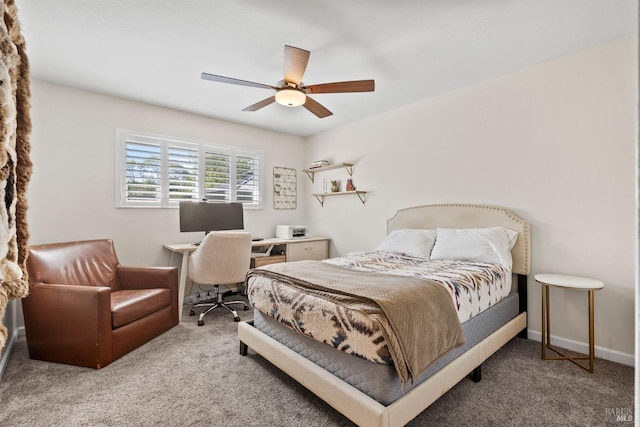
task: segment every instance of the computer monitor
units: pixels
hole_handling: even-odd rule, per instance
[[[243,205],[239,202],[228,203],[218,202],[203,202],[181,201],[179,205],[180,232],[198,232],[202,231],[206,234],[211,231],[224,230],[239,230],[244,229],[243,214]]]

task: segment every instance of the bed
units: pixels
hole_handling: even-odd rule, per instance
[[[470,373],[474,382],[481,379],[481,363],[515,336],[526,337],[526,287],[530,266],[530,225],[506,208],[482,205],[442,204],[412,207],[400,210],[386,222],[388,236],[409,229],[437,230],[503,228],[516,235],[510,253],[512,267],[507,279],[508,288],[501,297],[468,319],[461,319],[464,343],[455,345],[443,355],[436,355],[425,370],[416,372],[408,380],[402,377],[401,369],[393,363],[375,363],[360,354],[351,354],[299,333],[292,325],[285,326],[277,316],[260,306],[260,299],[255,297],[254,321],[239,323],[240,354],[246,355],[249,348],[268,360],[355,423],[362,426],[403,426]],[[252,280],[256,280],[254,288],[259,290],[258,277],[248,278],[249,296],[251,301]],[[397,257],[392,262],[408,262]],[[328,260],[327,264],[344,262]],[[389,348],[393,348],[393,340],[389,340]]]

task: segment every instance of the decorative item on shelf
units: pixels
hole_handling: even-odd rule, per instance
[[[353,184],[352,179],[347,179],[346,187],[346,191],[355,191],[356,189],[356,188]]]
[[[331,180],[332,187],[331,188],[331,192],[338,192],[340,191],[339,186],[339,181],[337,180]]]
[[[328,182],[326,178],[324,178],[323,181],[323,192],[326,193],[328,192]]]
[[[328,166],[331,163],[327,160],[316,160],[315,162],[314,160],[310,166],[310,168],[315,168]]]

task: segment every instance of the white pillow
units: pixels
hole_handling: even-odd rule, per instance
[[[390,232],[375,250],[382,251],[400,253],[409,256],[428,259],[435,242],[436,236],[436,230],[416,229],[401,229]]]
[[[511,251],[518,237],[518,232],[502,227],[493,227],[489,228],[437,229],[437,238],[431,254],[431,259],[464,260],[501,264],[510,271],[512,267],[512,260]]]

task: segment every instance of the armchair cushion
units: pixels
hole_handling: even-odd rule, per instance
[[[125,325],[148,315],[160,309],[171,305],[171,291],[168,289],[140,289],[138,290],[128,290],[116,291],[111,293],[111,304],[112,326],[114,329]]]

